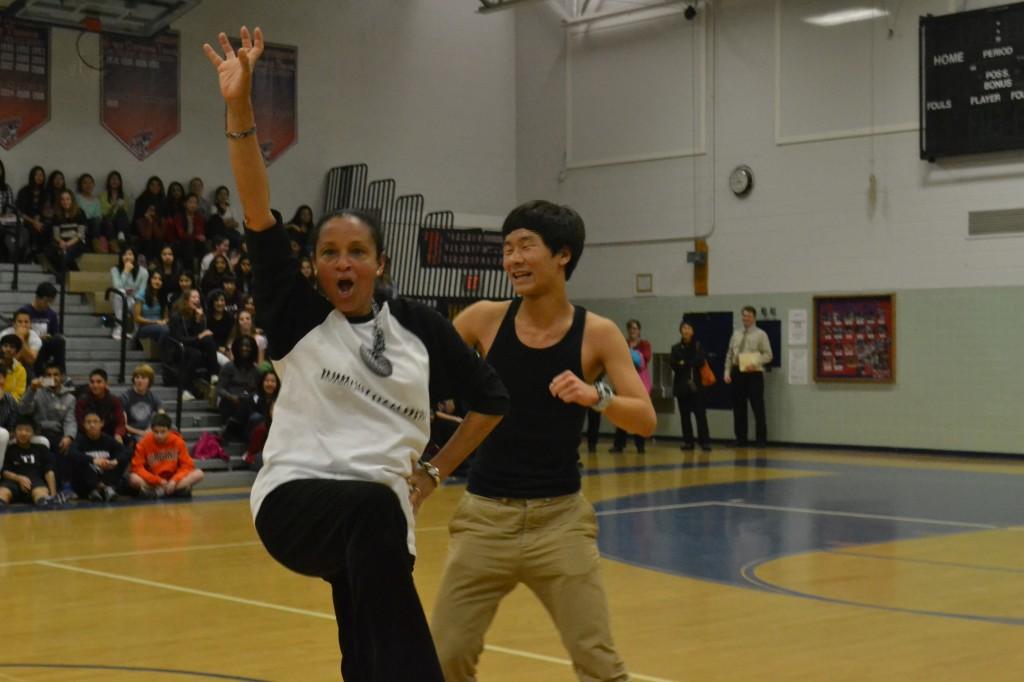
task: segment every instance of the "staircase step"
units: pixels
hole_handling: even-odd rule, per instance
[[[105,290],[113,285],[109,271],[98,272],[94,271],[79,271],[69,273],[67,290],[72,292],[81,293],[85,293],[100,292],[101,297]]]
[[[43,273],[44,269],[37,263],[23,263],[19,265],[19,273]],[[14,263],[5,262],[0,264],[0,277],[4,273],[13,273],[14,269]]]
[[[118,254],[105,254],[87,253],[82,255],[78,262],[80,271],[97,272],[103,272],[109,276],[109,269],[118,265]]]
[[[67,354],[67,360],[72,361],[115,360],[119,360],[119,349],[116,342],[111,339],[111,344],[109,348],[103,347],[104,348],[94,347],[92,343],[88,347],[72,348],[68,347]],[[135,364],[149,361],[149,356],[143,351],[128,350],[126,357],[130,363]],[[101,345],[97,342],[96,346]]]
[[[33,291],[38,284],[45,281],[51,283],[55,283],[56,279],[55,275],[45,272],[40,269],[36,271],[30,271],[20,268],[18,275],[18,280],[19,288],[22,286],[30,286]],[[0,271],[0,287],[9,289],[13,279],[13,270],[7,271]]]
[[[248,488],[252,486],[256,477],[256,472],[245,470],[238,471],[213,471],[206,473],[203,481],[200,485],[200,489],[204,490],[208,490],[228,488]]]

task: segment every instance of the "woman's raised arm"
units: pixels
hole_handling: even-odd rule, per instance
[[[253,69],[264,49],[262,30],[257,27],[252,36],[244,25],[240,31],[242,45],[236,54],[224,32],[217,35],[224,57],[220,56],[210,44],[204,44],[203,49],[207,57],[217,70],[221,94],[226,104],[227,111],[226,122],[229,156],[246,224],[253,231],[262,231],[274,225],[275,220],[270,210],[269,181],[256,134],[254,110],[251,98]]]

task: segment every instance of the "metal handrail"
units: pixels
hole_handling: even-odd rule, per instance
[[[13,252],[11,256],[13,263],[13,275],[11,287],[11,291],[17,291],[19,277],[21,229],[23,225],[22,221],[22,217],[20,212],[15,211],[14,236]]]
[[[110,286],[105,293],[105,300],[109,301],[111,293],[120,296],[122,301],[120,321],[121,327],[120,354],[119,374],[118,383],[122,385],[125,381],[125,373],[128,329],[127,323],[128,307],[128,296],[124,291]],[[63,287],[62,289],[61,305],[63,313]]]
[[[183,381],[184,375],[182,370],[185,358],[185,347],[182,342],[167,335],[161,339],[161,345],[165,343],[174,345],[180,351],[177,370],[176,393],[176,414],[175,423],[179,432],[182,428],[183,394]],[[163,349],[161,346],[160,351],[163,357]]]

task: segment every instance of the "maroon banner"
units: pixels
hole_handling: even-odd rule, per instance
[[[0,146],[8,150],[48,121],[50,116],[49,29],[10,22],[0,22]]]
[[[141,39],[123,36],[101,35],[101,55],[104,66],[101,89],[101,124],[139,160],[147,158],[180,131],[179,68],[179,34],[168,32],[153,37]]]
[[[265,162],[269,165],[297,141],[297,47],[267,43],[253,75],[253,101],[260,145]],[[230,40],[237,51],[240,46],[240,40],[234,38]]]

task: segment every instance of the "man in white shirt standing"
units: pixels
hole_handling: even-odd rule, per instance
[[[763,367],[772,361],[773,355],[769,339],[765,331],[756,326],[756,309],[746,305],[742,310],[742,329],[736,330],[730,339],[724,370],[724,382],[733,386],[734,429],[737,447],[749,445],[747,425],[747,402],[749,401],[754,414],[757,447],[765,447],[767,439],[764,394],[764,376]]]

